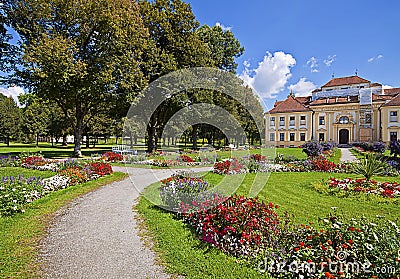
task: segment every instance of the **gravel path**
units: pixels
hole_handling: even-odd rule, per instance
[[[146,186],[167,177],[172,174],[172,170],[157,170],[117,167],[115,171],[129,172],[130,178],[104,186],[74,201],[58,213],[48,231],[48,235],[43,239],[41,259],[45,262],[44,267],[45,278],[169,278],[160,266],[155,265],[155,254],[143,244],[138,234],[137,224],[134,218],[135,214],[132,210],[135,200]],[[196,168],[195,171],[207,170],[205,168]]]
[[[352,162],[357,161],[357,158],[351,153],[349,148],[339,148],[341,151],[341,156],[340,161],[343,162]]]

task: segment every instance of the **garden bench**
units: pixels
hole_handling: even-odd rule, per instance
[[[127,145],[117,145],[112,147],[112,152],[120,154],[128,154],[137,155],[137,150],[133,150]]]

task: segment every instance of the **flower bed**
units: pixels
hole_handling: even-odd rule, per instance
[[[383,182],[383,183],[372,180],[368,181],[364,179],[353,179],[349,178],[338,180],[340,179],[330,178],[329,184],[329,188],[334,189],[338,189],[342,191],[352,192],[357,193],[361,193],[378,195],[389,198],[396,198],[400,197],[400,184],[395,182]]]
[[[118,162],[124,160],[124,156],[121,154],[113,152],[106,152],[104,153],[103,153],[101,158],[109,162]]]
[[[207,191],[212,185],[200,178],[193,177],[189,176],[185,173],[178,173],[173,176],[167,179],[161,180],[162,183],[160,195],[161,199],[168,210],[181,212],[183,205],[186,211],[190,209],[195,210],[196,206],[207,200],[212,199],[216,196],[216,193],[211,193]]]
[[[182,216],[184,222],[188,224],[196,233],[202,241],[212,244],[221,249],[228,254],[236,256],[256,256],[258,250],[261,249],[271,248],[277,237],[280,231],[280,225],[278,217],[274,209],[278,207],[269,202],[269,204],[258,201],[257,198],[247,198],[235,195],[225,199],[214,207],[190,213],[185,212]]]
[[[0,216],[11,215],[15,213],[24,211],[23,206],[42,197],[50,192],[76,185],[91,180],[97,179],[102,176],[108,175],[112,173],[112,169],[109,163],[97,162],[82,163],[75,159],[70,159],[63,161],[49,160],[39,156],[31,156],[23,159],[22,167],[39,170],[47,170],[56,171],[59,173],[52,177],[44,179],[36,177],[25,178],[21,175],[16,178],[11,176],[2,178],[0,182]]]
[[[189,226],[200,240],[221,250],[227,254],[247,261],[261,272],[265,272],[276,278],[394,278],[398,278],[399,262],[398,247],[400,247],[400,230],[395,222],[388,220],[379,220],[372,222],[364,218],[347,220],[333,213],[322,219],[317,229],[310,223],[306,225],[294,225],[290,216],[285,213],[283,218],[279,216],[276,210],[279,206],[252,198],[234,195],[230,197],[215,196],[206,200],[186,202],[182,199],[173,202],[175,206],[180,203],[180,211],[176,216]],[[202,185],[205,181],[183,175],[179,177],[173,177],[163,180],[164,185],[172,184],[171,193],[192,191],[201,193]],[[389,266],[397,268],[389,273],[378,273],[376,268],[384,268]],[[177,183],[184,183],[182,187],[176,187]],[[393,184],[386,187],[398,187]]]
[[[247,172],[246,168],[239,162],[237,158],[234,158],[220,162],[216,162],[214,165],[214,172],[218,174],[222,174],[226,175],[233,174],[238,174]]]
[[[21,165],[21,160],[16,156],[7,155],[4,155],[0,156],[0,167],[16,167]]]
[[[16,177],[11,176],[2,178],[0,182],[0,216],[8,216],[20,212],[24,212],[24,205],[32,202],[51,192],[59,189],[68,187],[69,178],[64,176],[57,175],[49,178],[43,179],[39,177],[25,177],[22,175]]]

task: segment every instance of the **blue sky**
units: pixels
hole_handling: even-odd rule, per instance
[[[238,59],[238,74],[248,81],[264,99],[270,108],[276,99],[284,99],[292,89],[299,95],[305,95],[314,87],[320,87],[331,79],[333,72],[335,77],[354,75],[357,68],[358,75],[371,81],[394,87],[400,87],[399,71],[400,67],[400,25],[399,21],[400,1],[318,1],[314,0],[294,1],[283,0],[277,1],[253,0],[249,1],[205,0],[189,0],[195,14],[200,23],[211,25],[220,24],[233,32],[245,48],[245,54]]]

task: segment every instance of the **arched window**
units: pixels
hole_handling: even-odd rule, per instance
[[[339,118],[339,123],[342,124],[348,124],[349,122],[349,117],[345,116],[343,116]]]

